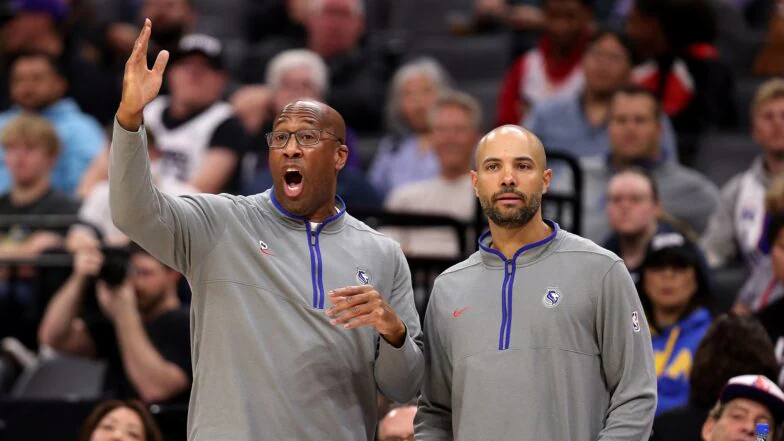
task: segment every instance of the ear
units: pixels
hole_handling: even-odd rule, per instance
[[[552,169],[546,169],[543,173],[543,189],[542,194],[546,194],[548,190],[551,183],[552,177]]]
[[[711,441],[714,428],[717,421],[710,417],[708,417],[703,425],[701,433],[702,439],[704,441]]]
[[[475,193],[475,196],[479,197],[477,185],[478,181],[478,172],[474,170],[471,170],[470,173],[471,174],[472,186]]]
[[[349,147],[345,145],[341,145],[335,149],[335,158],[336,162],[335,169],[337,173],[344,168],[346,164],[349,152]]]

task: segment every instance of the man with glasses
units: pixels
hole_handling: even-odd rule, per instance
[[[157,95],[169,53],[161,51],[151,71],[144,60],[152,23],[147,20],[126,67],[122,100],[117,112],[110,162],[110,193],[113,221],[121,230],[167,264],[185,274],[192,288],[191,339],[194,374],[188,421],[188,439],[194,441],[224,439],[373,440],[377,421],[377,390],[396,402],[407,401],[417,395],[424,370],[419,320],[414,304],[409,268],[399,246],[346,213],[343,201],[335,195],[337,176],[347,160],[344,119],[333,109],[315,101],[296,101],[283,108],[269,136],[273,188],[251,197],[207,194],[175,198],[159,192],[151,183],[142,118],[144,107]]]

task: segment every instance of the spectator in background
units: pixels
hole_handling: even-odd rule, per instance
[[[236,114],[242,121],[246,130],[253,136],[253,168],[260,172],[267,168],[268,163],[266,134],[273,130],[274,116],[280,114],[285,105],[298,99],[313,99],[317,101],[324,102],[329,90],[328,68],[319,55],[307,49],[290,49],[277,55],[269,62],[264,85],[252,85],[246,86],[234,93],[231,101]],[[362,169],[358,146],[358,137],[352,129],[347,128],[346,145],[350,148],[346,168]]]
[[[387,129],[390,133],[381,141],[378,151],[369,170],[369,178],[376,189],[384,196],[394,189],[410,183],[435,177],[438,173],[438,160],[432,150],[432,143],[428,115],[438,96],[449,87],[449,79],[446,72],[438,62],[429,58],[419,58],[400,67],[392,79],[386,106]]]
[[[73,220],[69,218],[77,213],[78,204],[67,196],[52,188],[50,177],[60,149],[60,144],[54,129],[48,121],[33,114],[22,113],[7,124],[0,137],[3,147],[5,165],[10,173],[11,185],[10,191],[0,195],[0,219],[4,219],[0,227],[0,259],[18,259],[35,258],[45,251],[62,246],[64,235]],[[34,345],[33,328],[39,315],[35,288],[36,268],[27,266],[17,266],[12,274],[10,267],[3,265],[0,269],[0,336],[11,335],[17,336],[27,345]],[[53,225],[37,225],[29,218],[39,215],[65,215]],[[26,219],[13,219],[13,216],[26,216]]]
[[[170,95],[158,97],[144,109],[145,122],[157,139],[157,145],[163,155],[159,172],[161,176],[169,176],[188,183],[203,193],[238,193],[240,189],[240,161],[248,147],[248,138],[240,121],[234,114],[231,105],[221,100],[228,80],[224,65],[222,43],[215,38],[200,34],[192,34],[181,39],[178,49],[173,55],[168,72]]]
[[[66,34],[66,23],[70,18],[70,2],[59,0],[13,0],[11,9],[14,16],[0,28],[0,56],[5,63],[0,71],[0,84],[8,84],[10,74],[8,70],[15,58],[26,53],[44,53],[56,60],[62,68],[62,75],[68,85],[67,95],[73,97],[81,109],[95,118],[103,124],[111,123],[116,109],[116,104],[120,99],[120,84],[112,71],[103,68],[87,59],[83,51],[83,42]],[[0,87],[0,109],[8,108],[15,101],[5,87]]]
[[[708,128],[733,126],[736,121],[733,74],[728,66],[719,59],[718,51],[713,45],[717,33],[715,13],[709,0],[636,0],[626,23],[627,32],[637,44],[646,62],[635,69],[632,80],[652,91],[660,101],[663,110],[671,119],[676,132],[680,135],[679,148],[683,162],[688,164],[696,149],[696,137]]]
[[[711,295],[708,275],[697,246],[678,233],[664,233],[652,237],[649,253],[640,269],[639,293],[651,330],[657,379],[658,400],[656,414],[687,404],[690,389],[689,380],[694,354],[712,319],[708,305]]]
[[[117,400],[110,400],[99,403],[85,422],[80,433],[79,441],[164,441],[161,432],[153,417],[144,404],[136,400],[121,401]]]
[[[33,114],[23,113],[10,121],[3,130],[1,139],[3,146],[5,164],[10,174],[11,186],[9,191],[0,196],[0,216],[29,215],[76,215],[79,205],[66,195],[53,188],[51,184],[51,174],[60,150],[60,142],[51,124],[46,120]],[[62,225],[51,230],[44,230],[22,224],[5,224],[3,228],[5,236],[0,247],[0,255],[4,258],[15,258],[34,257],[45,249],[60,246],[62,242],[62,236],[70,225]]]
[[[717,187],[705,177],[693,170],[671,161],[662,161],[661,146],[661,127],[659,123],[660,110],[656,98],[647,90],[638,86],[630,86],[617,90],[611,101],[608,129],[611,147],[610,158],[590,158],[583,161],[584,183],[584,236],[595,241],[603,241],[610,232],[606,215],[607,185],[612,176],[618,171],[631,166],[639,166],[647,170],[655,180],[663,205],[663,209],[676,218],[682,220],[698,233],[702,232],[720,197]]]
[[[589,43],[581,64],[585,79],[585,85],[581,90],[548,100],[538,105],[527,114],[523,126],[537,134],[549,151],[559,151],[568,153],[578,157],[601,156],[606,155],[610,150],[607,127],[610,101],[614,91],[620,87],[630,84],[632,68],[636,59],[635,51],[630,40],[623,34],[609,30],[602,30],[595,33]],[[665,159],[678,161],[676,141],[669,119],[663,113],[660,117],[660,125],[662,129],[661,148]]]
[[[604,243],[604,247],[622,258],[634,282],[639,282],[640,268],[645,258],[650,252],[650,241],[656,235],[667,233],[680,232],[688,237],[687,226],[663,211],[655,180],[641,167],[629,167],[615,174],[608,183],[607,198],[607,215],[612,233]]]
[[[403,405],[392,408],[381,420],[379,424],[378,431],[377,441],[414,441],[414,419],[417,411],[417,407],[414,403],[413,405]]]
[[[102,181],[94,186],[83,201],[78,213],[79,223],[71,227],[66,238],[66,247],[73,252],[85,245],[92,247],[97,246],[99,242],[110,246],[125,246],[129,244],[129,240],[112,222],[109,203],[109,186],[108,181]],[[147,150],[150,160],[154,183],[162,192],[173,195],[181,195],[197,193],[197,189],[186,183],[179,181],[171,176],[161,176],[158,171],[160,167],[162,154],[156,144],[154,136],[150,130],[146,128],[148,144]]]
[[[246,33],[248,42],[255,43],[268,38],[286,37],[296,41],[303,41],[306,37],[304,23],[308,14],[311,0],[273,0],[261,2],[254,2],[248,5]]]
[[[512,54],[515,59],[531,49],[536,44],[536,38],[545,26],[545,17],[541,7],[542,0],[474,0],[474,20],[479,29],[491,29],[500,25],[513,29]]]
[[[472,96],[459,92],[448,92],[438,99],[430,112],[430,125],[432,132],[433,150],[439,162],[440,173],[438,177],[409,184],[392,190],[385,203],[386,209],[392,212],[439,215],[451,217],[462,222],[469,223],[475,218],[477,210],[475,196],[471,179],[476,145],[481,136],[480,127],[482,119],[481,106]],[[452,228],[401,229],[384,229],[384,233],[399,242],[404,252],[410,256],[447,257],[454,258],[462,257],[459,252],[460,248]]]
[[[74,99],[65,96],[69,84],[55,59],[43,53],[31,53],[18,56],[11,67],[10,89],[14,107],[0,114],[0,130],[12,119],[22,112],[31,112],[39,114],[51,122],[54,126],[63,147],[51,177],[52,187],[69,195],[74,195],[81,176],[106,143],[105,133],[99,123],[90,115],[83,113]],[[11,185],[8,167],[0,164],[0,191],[7,191]],[[4,161],[0,153],[0,162]]]
[[[261,47],[251,51],[245,59],[243,80],[247,83],[260,82],[272,57],[285,50],[297,48],[306,48],[318,54],[326,62],[329,72],[329,93],[325,101],[342,115],[348,125],[361,132],[380,130],[382,117],[379,103],[383,102],[386,82],[388,78],[388,68],[382,58],[367,48],[362,47],[361,40],[365,32],[365,6],[363,0],[313,0],[304,21],[306,32],[304,40],[293,40],[289,37],[273,39],[261,43]]]
[[[137,245],[132,244],[128,263],[122,253],[104,254],[97,249],[82,249],[76,253],[73,273],[52,299],[46,309],[38,334],[40,344],[70,355],[105,359],[109,364],[105,393],[116,398],[140,398],[148,403],[187,403],[192,379],[190,348],[189,342],[190,320],[188,309],[183,307],[177,295],[177,283],[181,275],[157,260]],[[128,277],[118,286],[110,286],[103,282],[97,284],[97,298],[103,317],[81,317],[80,313],[93,277],[106,274],[104,262],[113,267],[112,274],[125,271],[125,264],[129,265]]]
[[[752,119],[752,136],[761,149],[761,153],[747,170],[736,175],[722,188],[720,202],[713,213],[701,242],[711,265],[715,267],[726,266],[739,256],[752,270],[766,253],[760,247],[765,227],[765,193],[773,178],[784,173],[784,79],[772,79],[761,86],[757,91],[750,110]]]
[[[711,410],[702,428],[702,441],[760,440],[756,435],[756,425],[760,423],[769,424],[769,434],[765,439],[778,440],[784,417],[784,394],[778,386],[769,379],[760,375],[742,375],[729,380],[723,390],[717,403]]]
[[[767,33],[764,45],[756,57],[752,71],[756,76],[779,76],[784,75],[784,1],[780,0],[776,0],[773,5],[769,8],[769,19]]]
[[[545,23],[544,35],[539,41],[536,47],[518,58],[505,74],[497,105],[497,125],[510,124],[520,124],[529,109],[549,99],[574,93],[581,89],[584,83],[581,61],[587,47],[590,34],[590,26],[592,18],[591,9],[592,0],[544,0],[542,5]]]
[[[694,354],[690,378],[689,405],[665,412],[655,418],[652,441],[693,441],[700,438],[701,429],[710,409],[718,399],[725,384],[731,378],[752,372],[764,375],[769,378],[776,378],[778,368],[772,343],[759,321],[753,318],[723,314],[715,319],[708,329]]]

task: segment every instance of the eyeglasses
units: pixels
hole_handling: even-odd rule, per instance
[[[341,144],[345,141],[335,135],[323,129],[302,129],[295,132],[274,131],[266,134],[268,145],[270,149],[282,149],[287,145],[291,135],[294,134],[299,145],[303,147],[311,147],[317,145],[320,141],[322,136],[322,132],[334,137],[333,139],[341,143]]]

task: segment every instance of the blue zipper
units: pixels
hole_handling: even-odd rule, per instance
[[[514,283],[516,271],[516,260],[523,252],[543,245],[553,240],[559,231],[558,223],[552,222],[554,232],[543,240],[524,246],[517,250],[512,258],[508,259],[498,250],[486,246],[481,242],[490,235],[489,231],[483,234],[478,240],[480,249],[495,255],[504,260],[504,278],[501,291],[502,296],[501,300],[502,316],[499,334],[499,339],[498,348],[500,351],[509,349],[511,338],[513,303]]]
[[[318,308],[319,296],[319,291],[317,290],[316,275],[317,274],[316,269],[316,259],[314,254],[314,250],[317,246],[316,241],[315,243],[314,238],[317,238],[317,233],[313,232],[309,222],[305,221],[304,223],[306,228],[308,240],[308,247],[310,256],[311,276],[312,285],[313,297],[312,303],[314,308]]]

